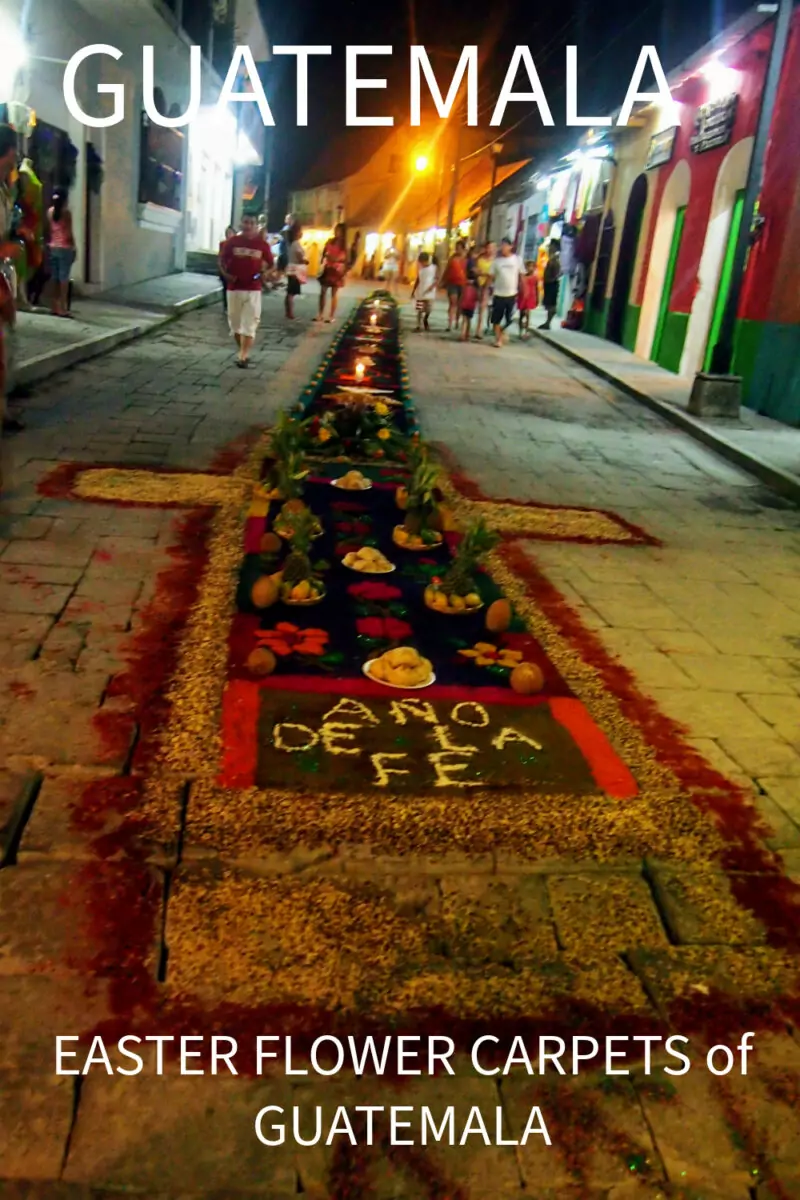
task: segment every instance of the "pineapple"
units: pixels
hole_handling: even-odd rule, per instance
[[[281,520],[288,524],[290,515],[307,510],[302,498],[304,481],[308,473],[303,454],[298,450],[293,450],[288,453],[285,458],[279,459],[275,465],[279,490],[284,502],[281,509]]]
[[[439,469],[430,461],[426,448],[415,446],[410,457],[412,472],[409,482],[405,512],[404,528],[411,537],[421,537],[432,529],[432,522],[438,507],[435,492]]]
[[[310,558],[310,547],[318,528],[316,516],[306,509],[292,514],[291,550],[284,563],[282,574],[282,591],[284,600],[295,602],[310,601],[322,598],[323,588],[320,580],[314,573]]]
[[[307,424],[309,423],[295,420],[283,411],[272,430],[271,437],[271,447],[273,462],[270,472],[270,482],[272,489],[277,489],[284,499],[296,498],[302,489],[297,490],[297,483],[305,476],[303,446]]]
[[[485,521],[481,518],[467,530],[458,546],[452,563],[442,580],[441,589],[449,598],[452,607],[455,599],[455,607],[460,608],[458,601],[466,602],[466,607],[478,607],[480,600],[474,576],[479,563],[497,544],[498,536],[486,526]]]

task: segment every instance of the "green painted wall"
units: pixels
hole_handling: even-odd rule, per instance
[[[734,370],[744,376],[744,403],[756,411],[791,426],[800,427],[800,326],[772,323],[740,322],[737,331]]]
[[[629,303],[627,306],[624,320],[622,342],[623,347],[632,352],[635,347],[641,310],[640,306],[633,305]]]
[[[675,373],[679,371],[690,314],[684,313],[668,312],[665,319],[657,361],[660,366]]]
[[[734,351],[731,372],[742,377],[744,402],[748,405],[748,400],[756,375],[756,366],[763,333],[765,326],[762,322],[746,320],[738,320],[734,335]]]
[[[586,332],[601,337],[605,336],[608,307],[608,299],[604,298],[600,306],[596,307],[592,304],[589,310],[585,328]]]

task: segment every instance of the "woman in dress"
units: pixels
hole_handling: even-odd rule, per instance
[[[50,256],[50,270],[54,288],[53,292],[52,309],[53,315],[61,317],[71,317],[68,307],[69,284],[76,253],[71,213],[67,205],[67,192],[58,188],[53,194],[53,204],[48,213],[49,236],[48,245]]]
[[[307,259],[301,241],[303,231],[300,223],[295,221],[289,229],[286,236],[287,248],[286,252],[287,262],[286,272],[287,276],[287,289],[285,301],[285,314],[288,319],[294,319],[294,299],[301,294],[302,286],[307,280]]]
[[[333,238],[328,241],[324,248],[322,258],[322,270],[319,278],[320,286],[319,313],[316,319],[321,322],[324,318],[326,299],[329,289],[331,294],[330,311],[327,322],[332,322],[336,314],[338,299],[338,293],[345,281],[348,264],[346,229],[345,225],[340,223],[336,226]]]
[[[394,294],[398,278],[400,265],[399,255],[394,240],[384,255],[381,271],[386,285],[386,290],[392,295]]]

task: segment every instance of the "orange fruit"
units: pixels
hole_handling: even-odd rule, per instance
[[[260,539],[259,550],[262,555],[270,555],[280,552],[282,545],[281,539],[274,532],[265,532]]]
[[[272,651],[264,647],[253,650],[248,657],[246,661],[246,667],[252,674],[263,677],[270,675],[275,670],[277,663],[276,658]]]
[[[510,676],[510,685],[515,692],[525,695],[537,694],[544,688],[544,676],[538,665],[528,662],[523,662],[513,669]]]
[[[260,576],[253,585],[250,596],[253,606],[259,609],[265,609],[276,603],[279,597],[279,587],[274,578],[270,576]]]
[[[507,631],[511,624],[513,616],[513,612],[510,603],[505,599],[498,599],[491,604],[486,614],[486,629],[495,634]]]

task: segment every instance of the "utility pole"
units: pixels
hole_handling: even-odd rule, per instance
[[[462,133],[461,112],[459,112],[456,139],[456,147],[454,163],[452,171],[452,179],[448,210],[446,240],[449,254],[452,231],[454,222],[455,208],[459,181],[462,145]]]
[[[491,147],[492,163],[492,173],[487,216],[487,220],[485,240],[487,241],[491,240],[491,225],[493,213],[495,191],[498,166],[498,158],[503,149],[502,143],[496,143]]]
[[[762,185],[764,164],[776,98],[781,76],[793,8],[793,0],[780,0],[778,9],[746,188],[740,227],[734,253],[731,280],[717,342],[712,350],[710,373],[714,375],[729,375],[732,363],[734,335],[750,240],[750,234],[756,205]]]

